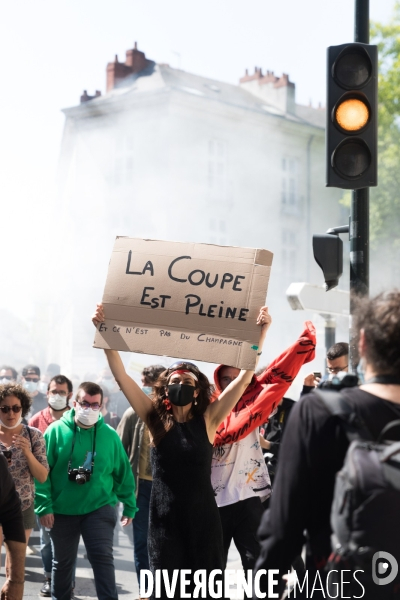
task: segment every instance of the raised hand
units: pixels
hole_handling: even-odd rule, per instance
[[[257,325],[261,325],[263,329],[263,330],[267,331],[270,326],[272,322],[272,318],[268,311],[268,308],[269,307],[265,306],[260,309],[260,312],[257,318]]]
[[[96,328],[99,323],[101,323],[105,321],[104,309],[102,303],[98,303],[96,306],[96,310],[92,316],[92,321]]]

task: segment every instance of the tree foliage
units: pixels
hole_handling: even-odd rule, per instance
[[[396,1],[392,20],[386,25],[376,22],[371,25],[371,43],[378,44],[379,54],[379,67],[378,90],[379,105],[378,146],[378,187],[371,189],[370,218],[371,244],[376,248],[380,246],[382,242],[390,242],[392,249],[400,249],[400,0]]]

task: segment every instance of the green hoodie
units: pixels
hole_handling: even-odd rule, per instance
[[[101,414],[96,425],[96,440],[93,472],[89,481],[81,485],[68,479],[68,466],[74,438],[75,422],[75,410],[73,409],[64,414],[61,419],[51,424],[44,433],[50,472],[45,483],[36,483],[35,511],[40,516],[50,514],[83,515],[107,505],[115,506],[119,500],[124,504],[123,516],[134,517],[136,512],[135,485],[128,457],[116,432],[105,423]],[[71,469],[81,467],[90,468],[95,428],[86,429],[76,426],[75,442],[71,462]]]

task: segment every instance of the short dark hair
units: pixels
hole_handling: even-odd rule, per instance
[[[161,373],[165,371],[166,369],[167,368],[161,365],[151,365],[149,366],[144,368],[141,374],[144,379],[151,385],[153,385],[158,379]]]
[[[101,387],[97,384],[93,382],[82,382],[79,386],[75,400],[76,399],[77,401],[78,397],[79,391],[82,390],[87,394],[91,396],[95,395],[100,394],[101,398],[101,404],[103,400],[103,391]]]
[[[365,359],[373,368],[377,375],[399,375],[400,371],[400,290],[395,289],[388,292],[384,292],[371,299],[356,299],[355,303],[356,309],[354,316],[354,326],[356,331],[364,330],[365,346]]]
[[[17,371],[11,366],[7,365],[3,365],[0,367],[0,371],[3,370],[10,370],[12,373],[13,379],[16,380],[18,375]]]
[[[14,384],[0,385],[0,402],[6,398],[12,396],[14,396],[19,399],[21,403],[22,409],[21,413],[23,418],[28,414],[32,403],[32,400],[30,396],[22,386],[18,384]]]
[[[24,378],[29,372],[33,372],[40,377],[41,374],[40,369],[37,365],[28,364],[28,365],[23,368],[21,374]]]
[[[55,375],[49,382],[47,389],[49,392],[51,382],[55,381],[57,383],[61,385],[63,384],[67,384],[69,394],[73,391],[73,385],[71,381],[66,376],[62,375]]]
[[[339,358],[343,356],[347,356],[349,353],[349,344],[345,342],[338,342],[331,346],[327,352],[327,359],[331,361]]]

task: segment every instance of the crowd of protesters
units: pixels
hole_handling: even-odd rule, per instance
[[[59,365],[49,365],[43,377],[37,365],[26,365],[19,374],[11,365],[0,367],[0,517],[6,549],[6,580],[1,597],[19,600],[23,595],[25,550],[33,527],[38,526],[45,579],[39,595],[59,600],[74,598],[76,560],[81,535],[93,571],[97,597],[101,600],[117,600],[112,538],[122,503],[121,526],[133,529],[134,565],[141,590],[141,571],[165,570],[171,579],[174,569],[211,572],[226,569],[228,550],[233,539],[245,571],[252,570],[263,593],[271,593],[268,571],[278,571],[279,598],[290,592],[290,570],[319,581],[319,588],[297,590],[296,598],[361,597],[373,600],[400,598],[399,581],[395,571],[387,586],[378,582],[371,571],[372,552],[391,552],[392,557],[400,561],[399,516],[390,507],[400,500],[396,474],[387,476],[390,488],[387,503],[380,482],[380,508],[388,507],[385,515],[369,511],[362,533],[353,534],[349,517],[346,523],[351,541],[338,538],[333,548],[331,514],[336,474],[344,467],[351,438],[347,430],[367,432],[370,447],[382,438],[385,427],[400,419],[400,293],[395,291],[359,302],[354,328],[358,335],[359,385],[347,384],[329,400],[320,392],[322,372],[306,376],[301,397],[297,402],[284,396],[302,366],[314,360],[316,339],[313,323],[307,322],[299,338],[267,367],[255,373],[221,364],[215,371],[213,386],[194,363],[181,360],[168,367],[153,365],[142,371],[141,387],[128,375],[117,351],[105,350],[108,364],[96,378],[73,385],[77,378],[61,375]],[[327,371],[338,390],[349,369],[349,346],[338,342],[327,353]],[[352,582],[339,596],[330,595],[329,569],[334,567],[357,574],[357,567],[364,567],[363,577]],[[260,326],[259,358],[271,319],[265,306],[257,319]],[[105,320],[103,305],[98,305],[92,320],[96,325]],[[400,445],[390,448],[392,462],[400,451]],[[179,590],[171,596],[162,588],[160,597],[180,597]],[[399,430],[388,439],[400,440]]]

